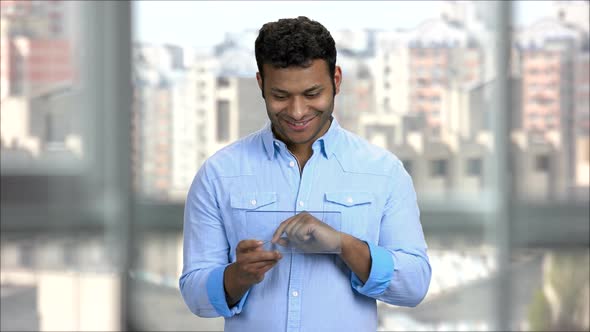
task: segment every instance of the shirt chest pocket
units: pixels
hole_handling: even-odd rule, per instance
[[[337,211],[341,213],[341,231],[354,236],[360,239],[365,239],[367,232],[369,213],[374,201],[373,194],[368,192],[326,192],[325,194],[324,211]]]
[[[254,221],[252,217],[257,218],[265,215],[264,212],[269,210],[269,217],[272,213],[270,211],[275,211],[276,209],[277,196],[276,192],[236,192],[230,194],[230,203],[232,214],[232,226],[234,229],[237,241],[245,239],[251,238],[259,232],[260,224],[253,224]],[[269,233],[270,229],[265,231]]]

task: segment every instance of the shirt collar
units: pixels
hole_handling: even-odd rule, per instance
[[[327,132],[313,143],[314,145],[319,144],[321,150],[325,157],[329,159],[333,154],[337,153],[337,149],[338,135],[341,128],[337,120],[333,117],[329,128]],[[269,159],[274,158],[275,154],[278,150],[280,146],[286,145],[281,141],[275,138],[271,128],[271,122],[268,120],[262,131],[262,139],[264,148]]]

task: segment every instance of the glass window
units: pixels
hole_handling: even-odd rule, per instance
[[[478,158],[471,158],[467,160],[467,174],[471,176],[481,176],[482,174],[482,160]]]
[[[228,78],[224,77],[218,77],[217,80],[217,87],[220,88],[228,87],[230,86],[230,82]]]
[[[218,100],[217,105],[217,141],[227,141],[229,138],[230,114],[229,105],[229,101],[225,100]]]
[[[537,155],[535,158],[535,170],[541,172],[545,172],[549,171],[550,164],[550,160],[548,155]]]
[[[410,160],[402,160],[403,165],[406,171],[411,175],[412,175],[412,170],[413,162]]]
[[[431,163],[431,173],[430,173],[432,177],[445,177],[447,174],[447,160],[445,159],[439,159],[435,160],[432,160]]]

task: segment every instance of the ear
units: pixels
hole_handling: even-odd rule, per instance
[[[334,81],[335,89],[336,89],[335,94],[338,94],[340,90],[340,86],[342,79],[342,73],[341,68],[340,66],[336,66],[335,69],[334,77]]]
[[[256,78],[258,85],[260,89],[262,98],[265,99],[265,97],[263,83],[262,77],[260,73],[258,71],[256,74]]]
[[[261,75],[258,71],[256,74],[256,78],[258,85],[261,90],[263,90],[263,84]]]

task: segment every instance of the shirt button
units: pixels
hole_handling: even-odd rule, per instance
[[[293,297],[297,297],[299,295],[298,291],[293,291],[292,294]]]
[[[293,161],[292,160],[289,164],[290,167],[294,167],[295,166],[295,162]]]
[[[299,201],[299,204],[302,208],[304,206],[304,202],[303,201]]]
[[[348,197],[347,200],[348,203],[353,203],[353,199],[350,197]]]
[[[257,201],[256,203],[256,200],[251,200],[251,204],[254,205],[256,205]]]

